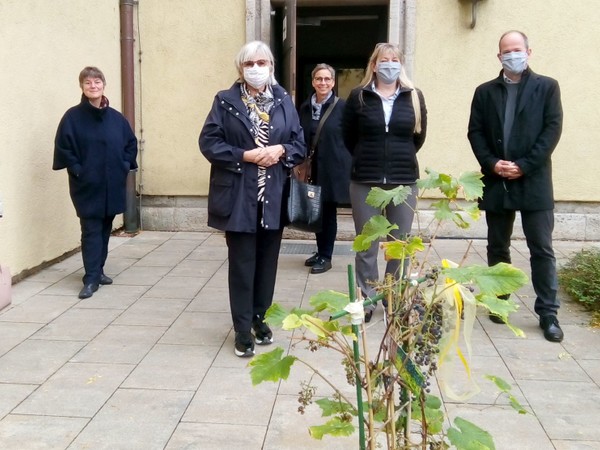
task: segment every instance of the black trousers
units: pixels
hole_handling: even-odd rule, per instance
[[[272,303],[276,278],[278,260],[283,230],[267,231],[259,226],[258,231],[254,233],[226,232],[225,234],[228,251],[229,271],[228,278],[230,307],[235,332],[247,332],[251,331],[252,318],[257,315],[262,318]]]
[[[319,255],[331,261],[334,248],[337,231],[337,203],[333,202],[323,202],[322,209],[322,230],[316,234],[317,251]]]
[[[107,258],[108,250],[108,243],[112,229],[112,225],[115,215],[98,219],[80,218],[82,255],[85,272],[83,279],[83,284],[98,284]]]
[[[554,226],[554,215],[553,210],[544,210],[542,211],[521,211],[523,230],[530,253],[531,280],[536,296],[534,308],[536,313],[540,316],[556,315],[560,306],[557,296],[558,285],[555,258],[552,243],[552,234]],[[486,211],[486,219],[488,227],[488,242],[487,251],[488,265],[492,266],[500,262],[511,263],[510,250],[511,237],[515,218],[515,211],[506,210],[502,213],[497,213]]]

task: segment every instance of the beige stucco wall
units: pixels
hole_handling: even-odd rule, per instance
[[[420,156],[421,167],[432,167],[440,171],[459,172],[478,168],[470,148],[466,135],[471,98],[477,85],[497,76],[501,67],[497,58],[499,37],[505,31],[512,29],[522,30],[529,36],[531,52],[530,65],[534,71],[557,79],[561,87],[564,117],[562,138],[553,156],[555,195],[558,201],[600,201],[600,190],[595,187],[595,180],[600,170],[598,147],[600,140],[600,110],[597,106],[600,95],[600,69],[596,39],[597,31],[600,27],[600,13],[594,1],[565,2],[561,0],[527,1],[517,0],[484,0],[477,5],[477,26],[471,30],[471,5],[469,1],[447,0],[430,0],[417,3],[417,29],[415,65],[415,80],[426,96],[429,118],[428,138]]]
[[[0,263],[9,265],[13,273],[20,273],[70,251],[79,245],[79,225],[68,195],[66,173],[51,171],[54,132],[64,110],[80,101],[77,75],[84,65],[97,65],[107,74],[107,94],[113,107],[120,110],[119,0],[103,0],[92,4],[87,0],[1,0],[0,5],[0,84],[3,94],[0,111],[0,198],[4,206],[4,217],[0,219]],[[470,2],[466,0],[420,0],[416,3],[415,80],[426,96],[429,113],[429,136],[420,156],[421,166],[454,173],[478,168],[466,138],[469,106],[475,86],[497,75],[500,66],[496,58],[498,36],[507,29],[520,28],[529,34],[533,51],[531,63],[535,71],[555,77],[560,82],[565,113],[563,137],[554,157],[556,198],[561,201],[600,202],[600,193],[593,182],[600,171],[600,159],[596,156],[600,130],[597,104],[600,66],[598,62],[595,35],[600,23],[600,13],[593,0],[567,3],[560,0],[484,0],[479,3],[477,27],[470,30]],[[207,195],[209,166],[198,151],[197,138],[216,91],[229,87],[236,77],[232,59],[247,38],[246,19],[254,14],[245,6],[259,3],[245,0],[197,1],[140,0],[136,10],[136,46],[142,60],[136,66],[137,136],[142,138],[139,179],[143,196],[194,198]],[[206,224],[201,217],[192,226]]]
[[[85,65],[96,65],[104,71],[108,84],[106,93],[115,108],[120,109],[120,84],[119,13],[118,0],[107,0],[91,3],[87,0],[1,0],[0,5],[0,85],[3,89],[0,110],[0,197],[4,205],[4,217],[0,219],[0,263],[8,265],[15,274],[57,257],[79,246],[79,224],[69,197],[66,172],[52,172],[53,141],[57,125],[65,110],[78,103],[81,93],[78,84],[78,74]]]
[[[201,154],[197,142],[199,133],[217,91],[230,87],[237,77],[233,62],[235,56],[245,41],[245,0],[225,0],[202,2],[195,0],[184,0],[177,2],[177,8],[164,0],[141,0],[139,7],[139,24],[140,36],[138,44],[142,50],[141,75],[141,88],[142,112],[137,125],[143,128],[142,163],[139,176],[142,195],[206,195],[208,190],[208,164]]]

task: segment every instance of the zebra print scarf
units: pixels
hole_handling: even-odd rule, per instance
[[[267,147],[269,140],[269,116],[274,104],[274,97],[271,89],[268,85],[264,91],[259,93],[256,97],[252,97],[247,90],[245,85],[241,83],[241,96],[242,100],[246,106],[249,117],[253,125],[252,132],[257,147]],[[266,168],[262,166],[258,166],[258,201],[262,203],[264,198],[264,193],[266,182]]]

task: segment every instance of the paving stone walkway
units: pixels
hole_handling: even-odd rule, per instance
[[[37,449],[221,449],[225,450],[358,449],[357,437],[317,441],[308,437],[307,426],[320,423],[318,407],[308,408],[305,416],[297,413],[299,384],[307,372],[295,369],[287,382],[252,387],[246,360],[235,357],[227,292],[227,251],[222,233],[143,232],[134,237],[112,237],[106,272],[115,284],[103,287],[90,299],[80,300],[76,297],[81,285],[82,265],[79,253],[47,268],[13,286],[13,304],[0,312],[0,449],[30,450]],[[492,433],[498,450],[569,450],[600,449],[600,331],[588,328],[586,314],[576,305],[564,301],[559,318],[567,338],[560,344],[545,342],[532,311],[534,295],[530,286],[520,289],[517,300],[522,306],[511,318],[527,335],[526,339],[517,338],[505,327],[491,323],[482,311],[475,326],[473,367],[482,392],[466,404],[444,402],[451,417],[458,415],[472,421]],[[338,242],[331,272],[310,276],[302,261],[315,249],[311,241],[283,240],[275,299],[285,306],[299,306],[320,290],[329,289],[347,292],[347,265],[354,262],[349,242]],[[496,374],[512,384],[514,394],[531,413],[519,416],[498,394],[494,385],[483,378],[485,374]],[[436,253],[460,262],[469,245],[468,240],[437,240]],[[330,354],[297,348],[291,350],[313,359],[325,373],[335,376],[342,369]],[[596,243],[555,242],[559,263],[572,252]],[[514,264],[528,272],[528,254],[524,242],[516,241],[513,246]],[[473,241],[468,262],[484,263],[485,242]],[[290,349],[290,333],[276,332],[276,344]],[[382,328],[380,307],[369,327],[375,334]],[[317,393],[326,394],[326,386]]]

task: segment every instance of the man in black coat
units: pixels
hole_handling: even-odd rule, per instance
[[[531,52],[526,34],[514,30],[503,34],[500,39],[498,56],[503,68],[498,77],[481,85],[476,89],[472,103],[468,132],[468,137],[483,174],[484,192],[479,206],[485,211],[488,228],[487,259],[490,266],[503,262],[510,263],[510,243],[516,211],[520,211],[524,233],[531,256],[530,260],[533,286],[536,294],[535,309],[546,339],[555,342],[562,342],[563,334],[557,319],[558,308],[556,264],[552,244],[552,235],[554,224],[554,206],[551,155],[560,138],[562,127],[562,110],[559,85],[554,79],[536,74],[527,65]],[[502,322],[498,316],[489,316],[495,323]]]

